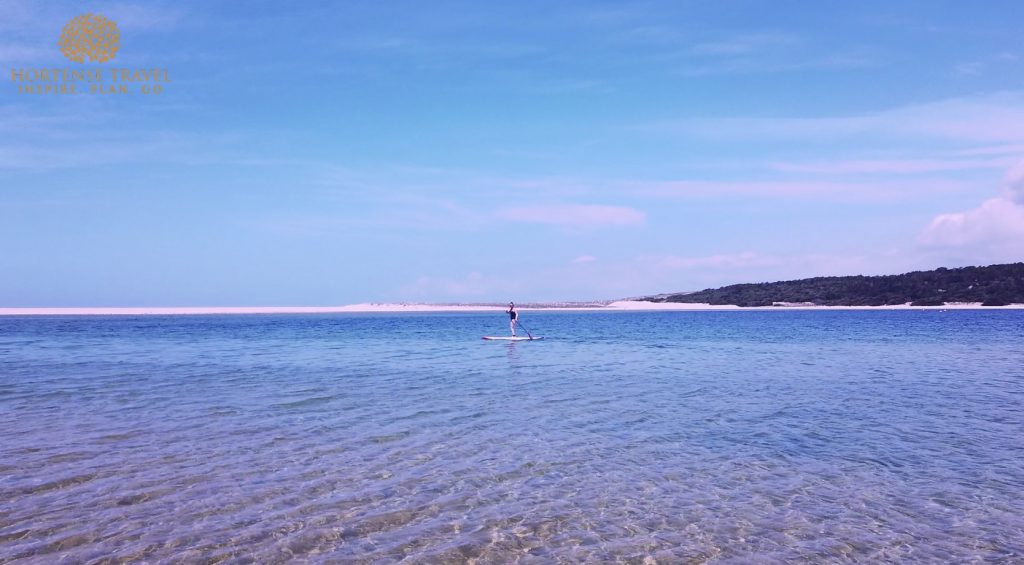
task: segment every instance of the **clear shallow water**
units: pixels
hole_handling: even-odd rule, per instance
[[[1024,545],[1024,311],[773,312],[524,313],[523,320],[543,342],[484,342],[479,336],[504,332],[508,322],[495,314],[0,318],[0,562],[117,560],[275,562],[297,559],[312,562],[629,562],[916,561],[1023,560]]]

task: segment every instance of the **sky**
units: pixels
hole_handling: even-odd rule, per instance
[[[373,302],[469,302],[609,299],[823,275],[888,274],[925,269],[1024,261],[1024,48],[1019,36],[1024,4],[1018,1],[790,2],[786,1],[666,2],[234,2],[221,1],[126,2],[0,0],[0,306],[310,306]],[[167,69],[171,80],[160,95],[44,95],[20,93],[12,69]],[[121,47],[112,61],[76,63],[63,57],[57,44],[64,24],[91,11],[117,23]]]

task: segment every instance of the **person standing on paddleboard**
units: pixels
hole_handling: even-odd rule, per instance
[[[516,335],[516,327],[518,316],[514,303],[510,301],[509,305],[509,309],[505,312],[510,315],[510,327],[512,336],[515,337]]]

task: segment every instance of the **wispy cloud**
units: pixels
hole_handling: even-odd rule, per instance
[[[783,28],[732,30],[694,29],[649,21],[645,24],[631,24],[611,34],[611,41],[629,46],[648,58],[659,61],[666,73],[691,77],[723,75],[745,75],[807,71],[876,67],[881,59],[873,49],[856,45],[842,45],[814,35]]]
[[[27,0],[6,0],[0,4],[0,30],[9,30],[19,33],[22,37],[31,38],[41,44],[53,45],[61,29],[68,19],[82,13],[91,12],[100,13],[114,21],[122,31],[171,31],[182,21],[187,13],[180,3],[168,4],[124,2],[112,2],[88,6],[73,2],[43,2]]]
[[[872,270],[868,258],[858,255],[827,253],[782,254],[752,251],[701,256],[685,256],[669,255],[637,257],[634,261],[641,268],[650,272],[652,277],[680,277],[719,282],[754,282],[768,280],[780,280],[811,276],[859,274]]]
[[[800,163],[774,163],[769,166],[774,170],[791,173],[806,173],[835,175],[858,174],[913,174],[984,169],[1004,169],[1017,160],[1012,157],[983,159],[893,159],[820,161]]]
[[[589,255],[583,255],[575,258],[569,263],[574,264],[582,264],[591,263],[597,261],[596,257]]]
[[[233,133],[210,135],[172,131],[125,132],[106,135],[79,135],[65,134],[56,138],[48,138],[38,143],[0,144],[0,169],[45,170],[117,164],[143,164],[162,163],[186,165],[240,163],[252,158],[236,146],[238,135]],[[40,120],[35,126],[45,126],[45,120]]]
[[[102,12],[108,17],[116,22],[119,28],[130,30],[141,30],[161,32],[171,32],[185,16],[184,10],[179,3],[159,5],[140,3],[113,3],[103,7]]]
[[[998,155],[1002,155],[1019,156],[1024,155],[1024,144],[1000,144],[988,146],[974,147],[959,150],[951,153],[956,156],[975,156]]]
[[[392,194],[375,197],[372,190],[367,193],[368,198],[361,198],[355,194],[343,199],[333,198],[331,193],[325,193],[321,212],[281,212],[267,215],[252,224],[258,229],[287,235],[317,237],[361,232],[378,234],[385,230],[392,235],[406,231],[455,232],[476,231],[487,226],[487,215],[448,200],[409,194]],[[354,202],[358,202],[361,212],[356,215],[351,209]]]
[[[786,58],[782,60],[767,60],[751,57],[738,58],[710,63],[696,64],[681,67],[678,72],[684,76],[697,77],[720,75],[764,74],[775,73],[787,73],[818,70],[822,71],[869,67],[874,65],[874,61],[866,56],[849,55],[826,55],[802,59]]]
[[[814,140],[850,138],[860,136],[878,136],[944,139],[968,143],[1024,142],[1024,92],[1005,92],[986,96],[953,99],[892,109],[875,113],[817,118],[697,118],[649,123],[638,127],[643,130],[669,132],[690,136],[721,139],[795,139],[807,142]]]
[[[414,281],[401,287],[398,291],[398,295],[403,299],[410,300],[423,300],[427,301],[446,300],[460,301],[469,300],[489,300],[501,297],[520,295],[524,288],[522,284],[509,277],[498,277],[474,271],[460,277],[420,276]]]
[[[939,192],[959,192],[977,188],[974,183],[937,178],[914,178],[903,180],[858,180],[844,181],[799,179],[771,181],[743,180],[727,180],[717,181],[695,180],[640,182],[624,183],[636,195],[658,198],[704,198],[738,196],[748,196],[772,198],[831,199],[865,201],[893,201],[928,194],[934,195]]]
[[[33,29],[39,26],[46,24],[40,21],[40,15],[50,15],[43,12],[48,8],[46,3],[39,2],[32,0],[6,0],[0,3],[0,30],[16,32],[29,31],[25,28]],[[53,7],[49,7],[52,11]]]
[[[677,72],[687,76],[727,75],[732,74],[758,74],[801,71],[861,68],[876,66],[876,56],[863,48],[837,47],[812,42],[809,38],[785,32],[767,30],[758,32],[729,35],[696,43],[676,51],[669,57],[677,62],[672,67]]]
[[[562,299],[600,298],[609,299],[667,292],[691,291],[737,283],[774,281],[828,275],[880,274],[907,267],[903,257],[866,256],[835,253],[784,254],[761,251],[738,252],[707,255],[643,255],[615,260],[591,262],[583,270],[575,263],[530,273],[529,280],[524,279],[520,288],[524,295]]]
[[[985,67],[985,63],[978,61],[966,62],[957,64],[954,69],[957,74],[969,76],[976,76],[982,74]]]
[[[633,208],[618,206],[596,205],[549,205],[506,208],[498,211],[496,215],[505,220],[520,222],[546,224],[573,228],[590,227],[638,225],[644,223],[646,219],[646,213]]]
[[[23,65],[36,63],[56,58],[55,49],[51,48],[45,48],[33,45],[8,43],[0,44],[0,64]],[[9,69],[2,69],[5,71],[4,82],[10,82]],[[3,87],[10,87],[6,83]]]
[[[729,56],[763,52],[768,49],[784,46],[793,46],[801,44],[803,40],[796,35],[776,32],[763,32],[759,33],[743,34],[711,41],[702,42],[690,47],[690,53],[704,55]]]
[[[1006,70],[1008,64],[1016,63],[1018,57],[1015,53],[1001,52],[976,60],[959,62],[954,65],[954,73],[958,75],[967,76],[979,76],[986,73],[1002,72]]]
[[[689,257],[681,256],[665,256],[653,258],[646,257],[641,260],[669,269],[717,268],[723,269],[774,266],[778,265],[783,261],[777,256],[760,254],[748,251],[736,254],[720,254],[708,256]]]

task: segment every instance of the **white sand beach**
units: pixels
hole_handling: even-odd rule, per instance
[[[97,315],[141,316],[148,315],[202,315],[374,313],[480,312],[504,311],[505,306],[489,304],[366,303],[352,305],[297,307],[286,306],[236,307],[80,307],[62,308],[58,307],[0,308],[0,316],[21,316],[44,315],[54,316]],[[979,303],[952,303],[941,306],[912,306],[908,304],[881,306],[817,306],[800,303],[796,304],[778,303],[774,306],[758,307],[741,307],[733,305],[692,304],[684,303],[660,303],[631,300],[621,300],[609,302],[538,304],[518,307],[522,311],[761,311],[816,310],[911,310],[1024,309],[1024,303],[1005,306],[983,306]]]

